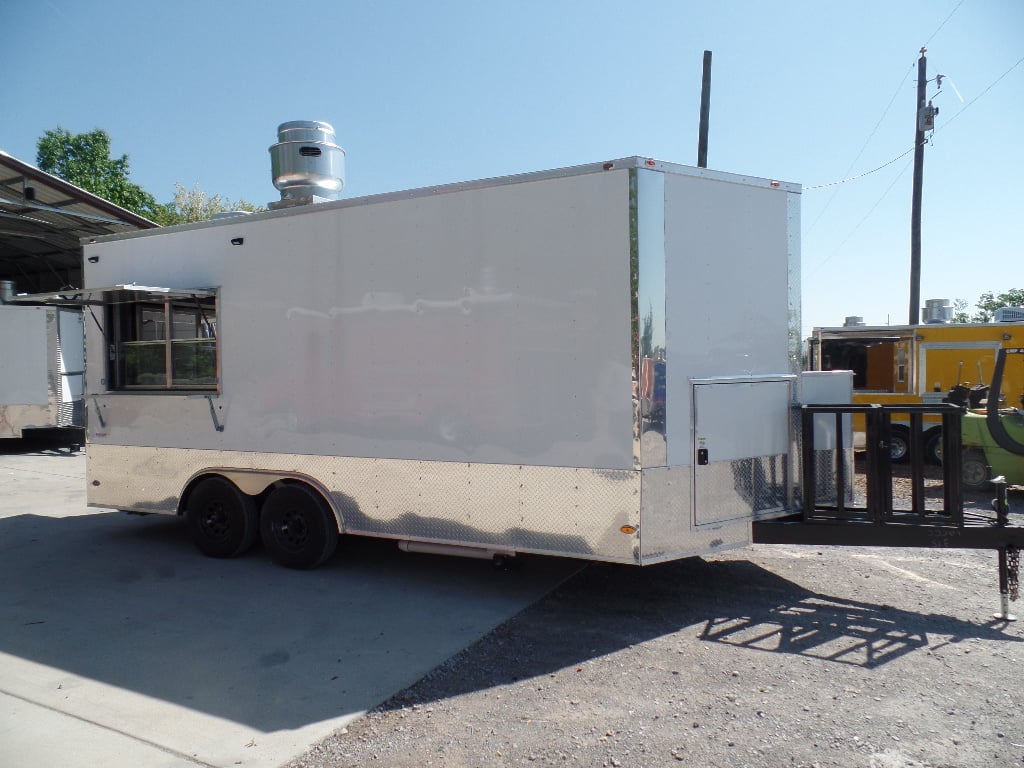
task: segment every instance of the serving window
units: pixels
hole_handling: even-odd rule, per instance
[[[219,357],[217,335],[217,309],[215,296],[167,297],[157,300],[150,296],[146,300],[112,303],[108,305],[108,338],[109,366],[108,387],[114,390],[216,390],[219,380]]]

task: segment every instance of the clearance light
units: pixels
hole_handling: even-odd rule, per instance
[[[604,170],[609,170],[613,168],[614,164],[610,162],[605,162],[602,166]]]
[[[652,167],[656,165],[656,161],[652,159],[648,159],[644,162],[647,166]]]
[[[629,535],[636,533],[637,529],[635,526],[629,525],[624,525],[619,529],[623,533]]]
[[[780,182],[773,179],[770,183],[771,187],[776,188],[780,187]]]

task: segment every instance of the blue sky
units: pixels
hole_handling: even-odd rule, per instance
[[[112,136],[115,154],[129,154],[133,180],[163,202],[172,199],[176,182],[263,205],[278,197],[271,183],[268,151],[281,121],[313,119],[331,122],[347,155],[347,197],[580,164],[636,154],[695,166],[702,51],[714,51],[708,167],[802,183],[803,326],[839,325],[847,315],[862,315],[870,325],[907,322],[912,154],[850,183],[820,186],[883,166],[913,147],[917,51],[928,44],[928,75],[946,74],[933,141],[925,150],[921,298],[965,299],[972,307],[982,292],[1024,288],[1020,178],[1024,169],[1024,3],[1019,0],[929,0],[654,2],[463,1],[415,2],[182,2],[8,0],[0,5],[0,27],[7,29],[6,72],[0,83],[0,149],[34,164],[37,138],[58,125],[77,133],[102,127]]]

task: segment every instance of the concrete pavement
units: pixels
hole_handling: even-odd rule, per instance
[[[0,764],[7,766],[105,767],[278,766],[404,687],[546,593],[580,566],[576,561],[535,558],[513,572],[496,571],[488,562],[399,553],[393,543],[352,538],[332,561],[312,572],[295,572],[274,566],[260,549],[237,560],[209,560],[193,549],[182,521],[162,516],[137,517],[85,507],[83,455],[0,447],[0,688]]]

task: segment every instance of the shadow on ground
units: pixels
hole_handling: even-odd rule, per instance
[[[82,450],[84,443],[84,431],[76,428],[46,428],[48,429],[27,430],[21,438],[7,439],[0,439],[0,455],[33,455],[37,456],[48,455],[73,455]]]
[[[42,666],[0,683],[0,689],[44,704],[53,695],[77,701],[77,690],[94,681],[270,732],[293,729],[374,707],[533,602],[581,566],[578,562],[548,558],[521,572],[503,572],[484,561],[403,554],[390,542],[351,538],[332,561],[313,571],[292,571],[273,565],[261,548],[233,561],[205,558],[192,547],[182,520],[161,516],[138,517],[112,512],[61,517],[21,514],[0,518],[0,653]]]
[[[939,635],[946,643],[975,638],[1022,642],[1001,632],[1001,623],[978,624],[944,615],[899,610],[888,605],[839,599],[807,590],[755,564],[743,561],[710,561],[694,558],[642,569],[602,564],[591,565],[548,596],[448,662],[441,673],[433,675],[429,685],[413,686],[381,707],[386,710],[452,697],[548,674],[660,637],[682,632],[703,641],[776,654],[789,654],[866,668],[878,668],[901,656],[934,643]]]

